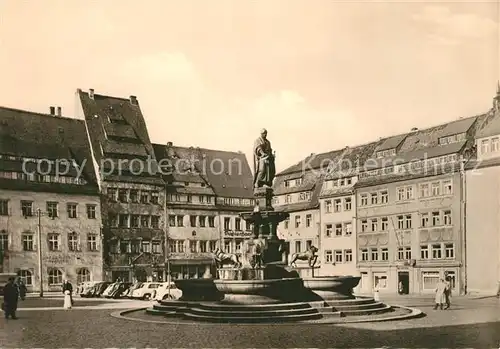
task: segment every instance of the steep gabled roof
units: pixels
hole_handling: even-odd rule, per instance
[[[335,161],[346,149],[347,148],[336,150],[328,152],[317,154],[312,154],[294,165],[291,166],[277,174],[277,177],[284,175],[297,174],[297,178],[300,177],[300,173],[308,170],[321,168],[326,169],[328,165]]]
[[[83,177],[89,183],[85,186],[54,183],[29,183],[33,190],[43,189],[49,191],[56,191],[66,186],[75,187],[80,187],[86,191],[90,189],[97,191],[97,180],[92,160],[90,144],[88,140],[84,121],[70,118],[44,114],[10,108],[0,107],[0,154],[9,155],[16,157],[35,158],[53,160],[69,160],[74,159],[79,165],[83,165]],[[11,171],[19,170],[22,165],[21,160],[4,160],[0,166]],[[77,171],[71,170],[70,174],[75,175]],[[74,189],[68,189],[69,193]]]
[[[483,138],[495,136],[500,135],[500,112],[493,112],[488,114],[488,115],[478,129],[476,134],[476,138]]]
[[[140,175],[127,174],[125,170],[120,175],[112,174],[104,176],[103,180],[119,180],[122,176],[124,181],[163,185],[159,174],[156,160],[152,145],[149,138],[145,121],[136,97],[128,99],[86,92],[78,89],[77,94],[82,107],[92,145],[94,155],[98,164],[108,163],[116,163],[120,160],[129,159],[135,159],[143,161],[143,170]],[[133,163],[134,167],[138,161]]]
[[[244,198],[253,198],[253,177],[246,157],[244,153],[191,147],[184,147],[169,145],[154,144],[153,146],[158,160],[161,163],[163,159],[168,159],[168,161],[173,167],[171,180],[174,181],[198,182],[202,181],[207,183],[212,189],[215,195],[221,197]]]

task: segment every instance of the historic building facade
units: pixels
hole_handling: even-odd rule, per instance
[[[172,278],[200,278],[214,274],[213,265],[213,252],[218,248],[227,253],[241,254],[242,241],[251,235],[251,227],[237,215],[243,211],[251,211],[253,207],[252,174],[245,156],[241,153],[186,147],[175,146],[170,143],[166,145],[153,144],[158,161],[170,164],[171,170],[162,177],[167,184],[168,243],[169,249],[168,257]]]
[[[45,291],[60,291],[63,280],[67,279],[74,284],[85,281],[102,279],[101,211],[98,185],[92,162],[87,160],[92,157],[83,121],[62,117],[60,107],[57,114],[52,106],[49,115],[0,107],[0,243],[2,272],[16,272],[26,285],[29,291],[40,291],[40,280]]]
[[[325,176],[320,194],[320,204],[321,236],[320,251],[321,263],[320,274],[325,275],[358,275],[357,267],[356,220],[356,214],[357,202],[354,187],[357,182],[361,165],[372,154],[377,142],[353,147],[348,147],[338,152],[338,156],[332,159],[332,163]]]
[[[121,98],[95,94],[93,88],[86,92],[79,89],[77,93],[77,116],[85,120],[92,149],[93,159],[100,184],[105,255],[104,264],[105,271],[104,280],[135,280],[144,281],[153,279],[164,280],[165,246],[165,212],[166,208],[165,185],[160,175],[158,165],[137,98],[133,95],[128,98]]]
[[[402,293],[433,293],[438,279],[447,276],[451,278],[453,293],[465,293],[465,263],[464,238],[465,206],[463,201],[464,159],[470,158],[473,153],[474,135],[483,116],[466,118],[423,130],[413,129],[409,134],[387,138],[375,151],[372,159],[368,159],[355,187],[357,196],[358,266],[361,273],[361,290],[369,292],[376,288],[381,292],[396,292],[401,289]]]
[[[494,106],[482,124],[476,136],[477,159],[466,164],[466,174],[464,195],[466,199],[466,211],[467,215],[465,237],[466,254],[467,288],[468,293],[478,293],[495,294],[499,291],[500,275],[500,85],[494,100]]]
[[[321,217],[319,209],[319,197],[325,173],[330,159],[335,159],[339,151],[329,153],[313,154],[299,163],[277,174],[273,184],[274,194],[273,205],[276,210],[290,213],[289,219],[280,223],[278,227],[278,236],[288,242],[288,261],[290,264],[294,254],[307,252],[311,246],[318,248],[316,268],[320,268],[321,260],[319,253],[321,249]],[[308,261],[297,259],[296,264],[302,276],[312,276],[312,270],[308,266]],[[319,270],[314,272],[318,274]]]

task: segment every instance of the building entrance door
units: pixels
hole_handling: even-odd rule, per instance
[[[401,294],[409,294],[410,285],[409,276],[409,272],[407,271],[399,271],[398,274],[398,293]]]

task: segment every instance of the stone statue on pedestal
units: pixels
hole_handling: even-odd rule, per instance
[[[254,146],[254,188],[271,187],[276,173],[275,166],[275,154],[273,153],[270,141],[267,138],[267,130],[262,128],[261,132],[261,136],[255,141]]]

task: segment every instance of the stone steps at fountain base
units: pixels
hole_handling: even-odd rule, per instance
[[[322,315],[316,312],[317,313],[305,314],[289,314],[278,316],[259,317],[251,316],[226,316],[222,317],[218,316],[193,314],[189,313],[185,314],[184,318],[192,320],[199,321],[221,323],[273,323],[294,322],[298,322],[310,320],[317,320],[322,318]]]
[[[313,308],[288,309],[278,310],[268,310],[264,311],[259,309],[260,310],[246,311],[220,311],[209,309],[192,308],[187,311],[185,315],[209,316],[213,317],[228,318],[241,317],[264,318],[277,318],[285,316],[294,316],[305,315],[318,314],[318,310]]]

